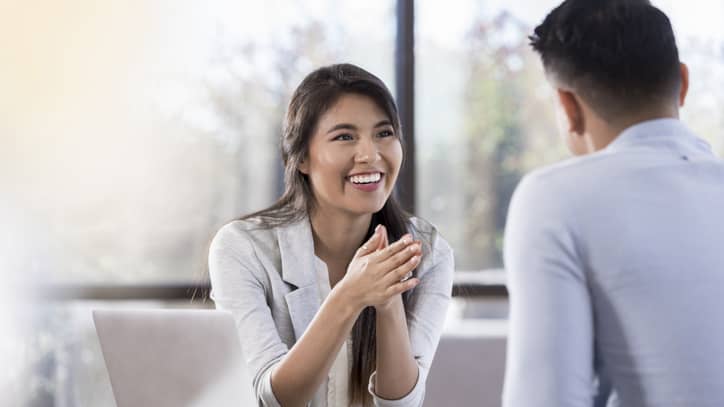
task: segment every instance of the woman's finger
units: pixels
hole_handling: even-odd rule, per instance
[[[411,272],[419,265],[421,257],[419,255],[415,255],[405,262],[390,272],[384,277],[386,281],[385,282],[391,285],[401,281],[405,280],[410,277]]]
[[[388,240],[388,236],[386,227],[384,225],[380,225],[378,226],[381,237],[379,241],[379,245],[377,246],[377,250],[382,250],[386,248],[389,245]]]
[[[378,262],[382,262],[388,259],[389,257],[394,255],[413,243],[412,235],[406,234],[401,238],[397,241],[389,245],[384,249],[380,251],[375,254],[375,260]]]
[[[420,280],[417,278],[411,278],[409,279],[395,284],[387,289],[386,293],[387,293],[389,297],[400,294],[413,288],[419,284]]]
[[[380,262],[381,267],[390,271],[398,267],[406,262],[411,258],[416,255],[422,255],[421,243],[417,241],[411,244],[402,250],[399,251],[385,260]]]
[[[356,258],[364,256],[374,252],[377,250],[377,246],[380,244],[381,238],[380,227],[378,226],[373,234],[356,252],[354,257]]]

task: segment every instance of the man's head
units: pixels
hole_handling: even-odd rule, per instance
[[[662,117],[676,117],[685,96],[688,83],[686,67],[681,64],[671,24],[666,15],[646,0],[566,0],[549,14],[531,37],[531,45],[541,56],[547,75],[557,89],[560,100],[568,119],[573,139],[569,141],[569,147],[577,154],[598,150],[608,144],[589,140],[575,140],[576,135],[583,137],[584,133],[601,132],[604,127],[608,127],[609,133],[622,130],[628,126],[644,120]]]

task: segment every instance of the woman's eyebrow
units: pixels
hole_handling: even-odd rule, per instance
[[[334,126],[326,132],[330,133],[337,130],[344,129],[353,130],[357,130],[357,127],[351,124],[343,123]]]
[[[339,123],[341,124],[337,124],[328,130],[327,133],[330,133],[339,130],[344,129],[351,130],[355,130],[359,129],[355,125],[347,123]],[[390,120],[385,119],[379,122],[372,127],[375,128],[386,126],[391,126],[392,124]]]

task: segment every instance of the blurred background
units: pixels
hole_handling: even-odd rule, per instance
[[[401,189],[415,192],[402,198],[417,214],[435,223],[455,249],[457,274],[455,301],[430,379],[428,406],[475,395],[482,405],[497,405],[503,371],[506,307],[501,247],[508,201],[518,181],[527,171],[567,157],[559,136],[552,95],[537,57],[529,49],[527,37],[558,0],[379,0],[364,2],[322,0],[214,1],[166,0],[119,2],[80,0],[49,1],[0,1],[0,269],[6,289],[0,301],[0,406],[114,406],[111,391],[89,311],[97,307],[212,307],[193,292],[205,272],[207,244],[221,224],[274,202],[281,189],[281,167],[277,146],[283,115],[291,92],[306,74],[320,65],[349,61],[382,77],[409,115],[403,118],[407,136],[412,141],[414,160]],[[690,65],[691,87],[682,118],[720,154],[724,153],[724,30],[724,3],[716,0],[652,1],[670,16],[676,32],[682,60]],[[461,361],[480,360],[456,380],[444,379],[446,366],[453,366]],[[414,46],[401,38],[414,36]]]

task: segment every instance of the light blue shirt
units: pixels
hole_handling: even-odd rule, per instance
[[[505,262],[508,274],[511,306],[509,341],[503,403],[507,407],[556,407],[605,405],[609,391],[597,391],[607,386],[612,393],[609,406],[724,406],[724,162],[715,157],[707,143],[698,138],[676,119],[661,119],[640,123],[625,130],[606,149],[533,172],[522,180],[511,202],[505,239]]]

